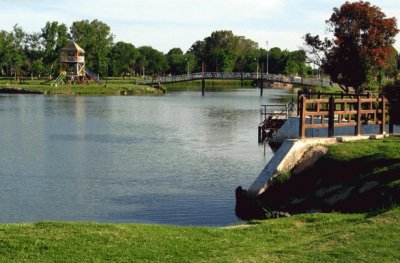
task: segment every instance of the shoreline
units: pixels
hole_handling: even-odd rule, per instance
[[[14,86],[8,86],[0,85],[0,94],[23,94],[46,95],[68,95],[72,96],[97,95],[105,96],[103,95],[116,96],[125,96],[129,95],[136,96],[163,95],[166,91],[162,88],[146,86],[137,86],[135,85],[131,87],[126,86],[118,87],[114,87],[110,85],[105,86],[101,85],[93,86],[95,85],[83,85],[79,86],[75,85],[71,86],[60,86],[56,87],[50,86],[43,87],[43,85],[28,85],[32,87]]]

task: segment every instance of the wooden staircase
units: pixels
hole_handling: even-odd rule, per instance
[[[278,131],[283,125],[289,117],[293,114],[294,110],[294,101],[293,99],[286,104],[276,105],[260,105],[263,107],[261,111],[261,116],[264,117],[263,121],[259,124],[258,129],[258,142],[261,143],[268,142]]]

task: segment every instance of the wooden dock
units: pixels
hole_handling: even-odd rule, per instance
[[[277,104],[261,105],[262,109],[261,110],[261,116],[263,120],[260,123],[258,127],[258,142],[263,143],[269,141],[273,137],[286,121],[294,112],[294,101],[293,99],[286,104]]]

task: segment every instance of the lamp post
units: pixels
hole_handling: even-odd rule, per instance
[[[266,43],[267,51],[266,49],[267,53],[267,64],[266,71],[268,77],[269,74],[269,56],[268,52],[269,54],[268,46],[269,42],[267,40]]]
[[[190,63],[188,59],[186,57],[185,60],[187,64],[187,75],[191,74],[190,73],[189,68],[189,63]]]
[[[260,78],[259,77],[259,73],[258,75],[259,71],[259,66],[258,59],[256,58],[254,58],[254,60],[256,63],[256,79]]]

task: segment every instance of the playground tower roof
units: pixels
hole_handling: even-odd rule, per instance
[[[66,46],[61,49],[61,51],[78,51],[82,53],[86,53],[85,52],[78,44],[73,41],[70,41]]]

